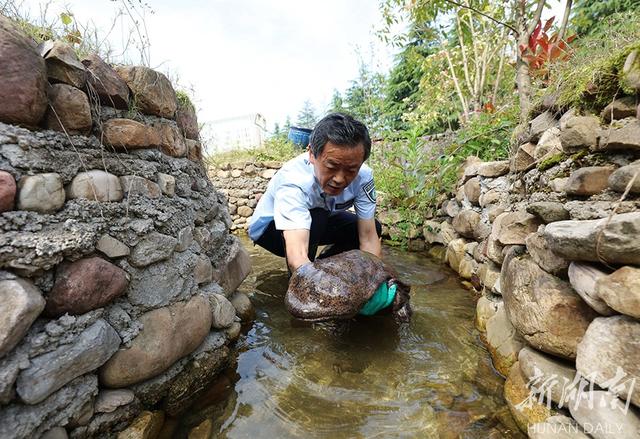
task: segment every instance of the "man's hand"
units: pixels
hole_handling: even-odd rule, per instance
[[[357,226],[360,245],[360,250],[371,253],[380,258],[381,258],[381,246],[380,239],[377,234],[375,222],[375,219],[358,219]]]
[[[285,241],[285,247],[287,262],[292,273],[296,271],[298,267],[310,262],[308,255],[308,249],[310,233],[309,230],[303,229],[296,229],[294,230],[284,230],[283,234]]]

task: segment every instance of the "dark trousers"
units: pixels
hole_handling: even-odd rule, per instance
[[[319,208],[309,210],[312,220],[310,230],[309,249],[308,256],[311,261],[315,261],[318,245],[330,245],[317,257],[321,258],[328,257],[346,251],[359,248],[359,240],[357,228],[357,217],[354,213],[342,211],[330,215],[328,210]],[[275,224],[272,220],[260,238],[254,242],[275,255],[282,257],[286,255],[283,235],[282,231],[275,228]],[[376,230],[379,238],[381,235],[381,224],[376,220]]]

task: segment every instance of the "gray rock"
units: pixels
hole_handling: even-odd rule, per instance
[[[462,210],[453,220],[452,225],[454,229],[457,233],[463,237],[472,239],[476,237],[476,231],[480,224],[481,218],[480,214],[472,210]]]
[[[128,259],[133,266],[140,268],[145,267],[159,261],[161,261],[169,258],[173,252],[177,244],[177,240],[170,236],[155,232],[148,235],[144,238],[135,246]]]
[[[188,298],[196,288],[195,280],[191,274],[197,261],[197,256],[189,251],[175,253],[168,259],[138,270],[132,267],[127,269],[131,277],[127,297],[132,304],[149,309],[167,305],[176,298]]]
[[[554,202],[541,201],[539,202],[535,202],[527,205],[526,211],[536,216],[546,224],[558,221],[571,219],[569,213],[564,207],[562,203]]]
[[[568,359],[575,358],[577,346],[591,322],[597,315],[572,289],[568,283],[544,271],[528,256],[505,258],[501,274],[501,284],[506,311],[512,324],[530,345],[542,351]]]
[[[464,191],[467,199],[471,204],[475,205],[479,205],[479,200],[481,192],[480,182],[478,177],[473,177],[464,184]]]
[[[101,170],[89,170],[91,171],[78,173],[73,179],[67,190],[67,198],[72,199],[79,198],[93,200],[101,202],[120,201],[123,197],[123,191],[119,179],[114,175]]]
[[[0,360],[0,406],[7,404],[15,397],[15,390],[14,385],[19,373],[21,369],[28,367],[29,363],[28,356],[25,350],[21,351],[17,351],[6,357]]]
[[[640,379],[640,321],[626,316],[598,317],[591,323],[577,349],[576,368],[580,374],[596,384],[617,394],[623,399],[629,398],[634,405],[640,406],[640,394],[637,390],[637,383]]]
[[[573,388],[572,384],[576,376],[576,369],[570,364],[566,363],[537,351],[530,347],[526,346],[519,352],[518,359],[524,379],[533,387],[537,390],[536,394],[551,398],[552,401],[562,406],[567,406],[568,402],[567,397]]]
[[[130,255],[130,250],[128,246],[120,241],[107,234],[106,234],[101,236],[101,237],[96,244],[96,249],[111,258],[117,258]]]
[[[547,225],[543,234],[549,246],[554,253],[569,260],[598,262],[601,258],[609,263],[616,264],[640,264],[640,212],[613,215],[610,221],[606,218],[598,220],[578,221],[560,221]]]
[[[597,295],[596,288],[596,281],[600,278],[606,276],[606,272],[602,271],[593,265],[577,262],[571,262],[568,272],[570,282],[575,291],[580,295],[585,302],[601,315],[608,316],[615,314],[615,311],[608,306],[604,300]]]
[[[41,403],[34,405],[12,404],[0,410],[0,437],[10,439],[38,437],[55,426],[65,425],[74,414],[81,410],[81,408],[97,394],[97,379],[95,375],[86,375],[76,379],[53,394]]]
[[[42,213],[51,213],[57,211],[64,205],[65,199],[65,193],[60,175],[56,173],[46,173],[35,175],[22,177],[18,183],[18,189],[17,206],[19,210],[25,210],[36,211]]]
[[[495,161],[483,163],[479,164],[478,169],[478,175],[491,178],[498,177],[507,174],[509,171],[509,160],[503,160],[501,161]]]
[[[565,276],[569,266],[569,261],[557,256],[549,249],[545,239],[538,231],[529,235],[525,241],[527,249],[533,260],[544,270],[549,273],[559,276]]]
[[[611,308],[623,314],[631,316],[640,319],[640,269],[635,267],[625,266],[617,270],[609,275],[598,278],[595,283],[595,294],[607,304]]]
[[[569,406],[572,417],[583,427],[585,432],[595,439],[637,439],[640,428],[640,417],[635,412],[623,410],[625,403],[616,398],[611,392],[599,391],[584,391],[584,398],[580,398],[574,403]]]
[[[636,49],[630,52],[626,59],[622,70],[620,79],[623,86],[636,92],[640,92],[640,50]]]
[[[598,143],[598,137],[600,125],[599,119],[594,116],[572,116],[565,119],[561,129],[560,140],[564,151],[569,152],[574,152],[578,150],[589,148],[594,148]]]
[[[611,174],[608,181],[609,187],[617,192],[624,193],[632,179],[634,180],[630,188],[630,193],[640,193],[640,161],[637,161],[629,165],[621,167]]]
[[[14,348],[21,340],[45,306],[45,301],[39,289],[28,280],[20,279],[10,279],[0,281],[0,314],[0,359]]]
[[[530,135],[533,142],[537,141],[544,132],[551,128],[559,125],[559,122],[555,118],[553,114],[549,111],[545,111],[530,121]]]
[[[615,100],[604,108],[601,113],[601,116],[604,121],[608,123],[613,120],[617,120],[636,116],[636,109],[638,104],[636,98],[632,96],[627,96]]]
[[[556,178],[550,181],[549,184],[550,189],[554,192],[564,192],[567,185],[569,178],[567,177],[563,177],[565,178]]]
[[[502,375],[507,376],[511,367],[517,360],[520,349],[525,345],[523,340],[511,323],[505,311],[503,304],[499,304],[496,313],[486,321],[486,332],[487,343],[492,356],[494,366]]]
[[[602,151],[630,150],[635,151],[640,150],[640,120],[633,118],[628,118],[618,122],[617,121],[615,126],[613,125],[600,131],[600,141],[597,150]]]
[[[205,283],[211,282],[213,275],[213,268],[211,262],[209,258],[205,256],[199,257],[193,272],[195,280],[198,285]]]
[[[50,395],[74,379],[101,366],[117,351],[120,344],[120,338],[114,329],[105,321],[100,319],[80,334],[76,341],[71,345],[64,345],[51,352],[32,359],[30,366],[19,375],[17,382],[17,392],[21,399],[29,404],[37,404],[43,401]]]
[[[96,413],[110,413],[114,411],[119,407],[129,404],[134,401],[135,397],[134,392],[128,389],[122,389],[114,390],[104,389],[99,392],[95,402],[94,408]]]
[[[534,157],[536,161],[541,162],[548,158],[563,152],[562,145],[560,139],[560,129],[557,127],[552,127],[543,133],[538,142],[534,151]]]
[[[95,415],[91,420],[87,426],[83,426],[73,429],[70,433],[71,439],[82,439],[104,437],[108,437],[112,435],[114,431],[120,431],[127,427],[136,416],[143,409],[137,400],[127,405],[117,408],[114,412],[108,413],[100,413]]]
[[[157,180],[159,186],[163,194],[171,197],[175,195],[175,189],[176,183],[174,177],[170,175],[162,173],[158,173]]]
[[[161,197],[162,193],[159,185],[151,181],[141,177],[133,175],[119,176],[121,186],[126,199],[130,196],[137,195],[144,196],[153,199],[157,199]]]
[[[186,250],[190,246],[193,241],[193,231],[191,227],[187,226],[178,232],[177,240],[177,244],[175,250],[177,252],[182,252]]]
[[[239,338],[242,327],[241,323],[237,322],[234,322],[229,328],[225,329],[225,333],[227,337],[227,339],[231,342],[235,341]]]
[[[230,327],[234,321],[236,311],[230,301],[225,297],[218,294],[212,294],[208,296],[211,307],[213,318],[212,323],[212,327],[218,329],[222,329]]]

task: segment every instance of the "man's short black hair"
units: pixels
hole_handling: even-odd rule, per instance
[[[317,123],[310,136],[310,145],[311,151],[316,158],[321,154],[327,142],[330,142],[338,146],[356,147],[360,144],[364,145],[364,161],[368,159],[371,149],[371,139],[367,128],[362,122],[358,121],[348,114],[335,112],[327,115]]]

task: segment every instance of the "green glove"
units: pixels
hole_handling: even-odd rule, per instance
[[[387,307],[392,303],[395,297],[397,285],[395,283],[388,287],[387,282],[382,282],[374,294],[364,305],[359,312],[358,314],[370,316]]]

